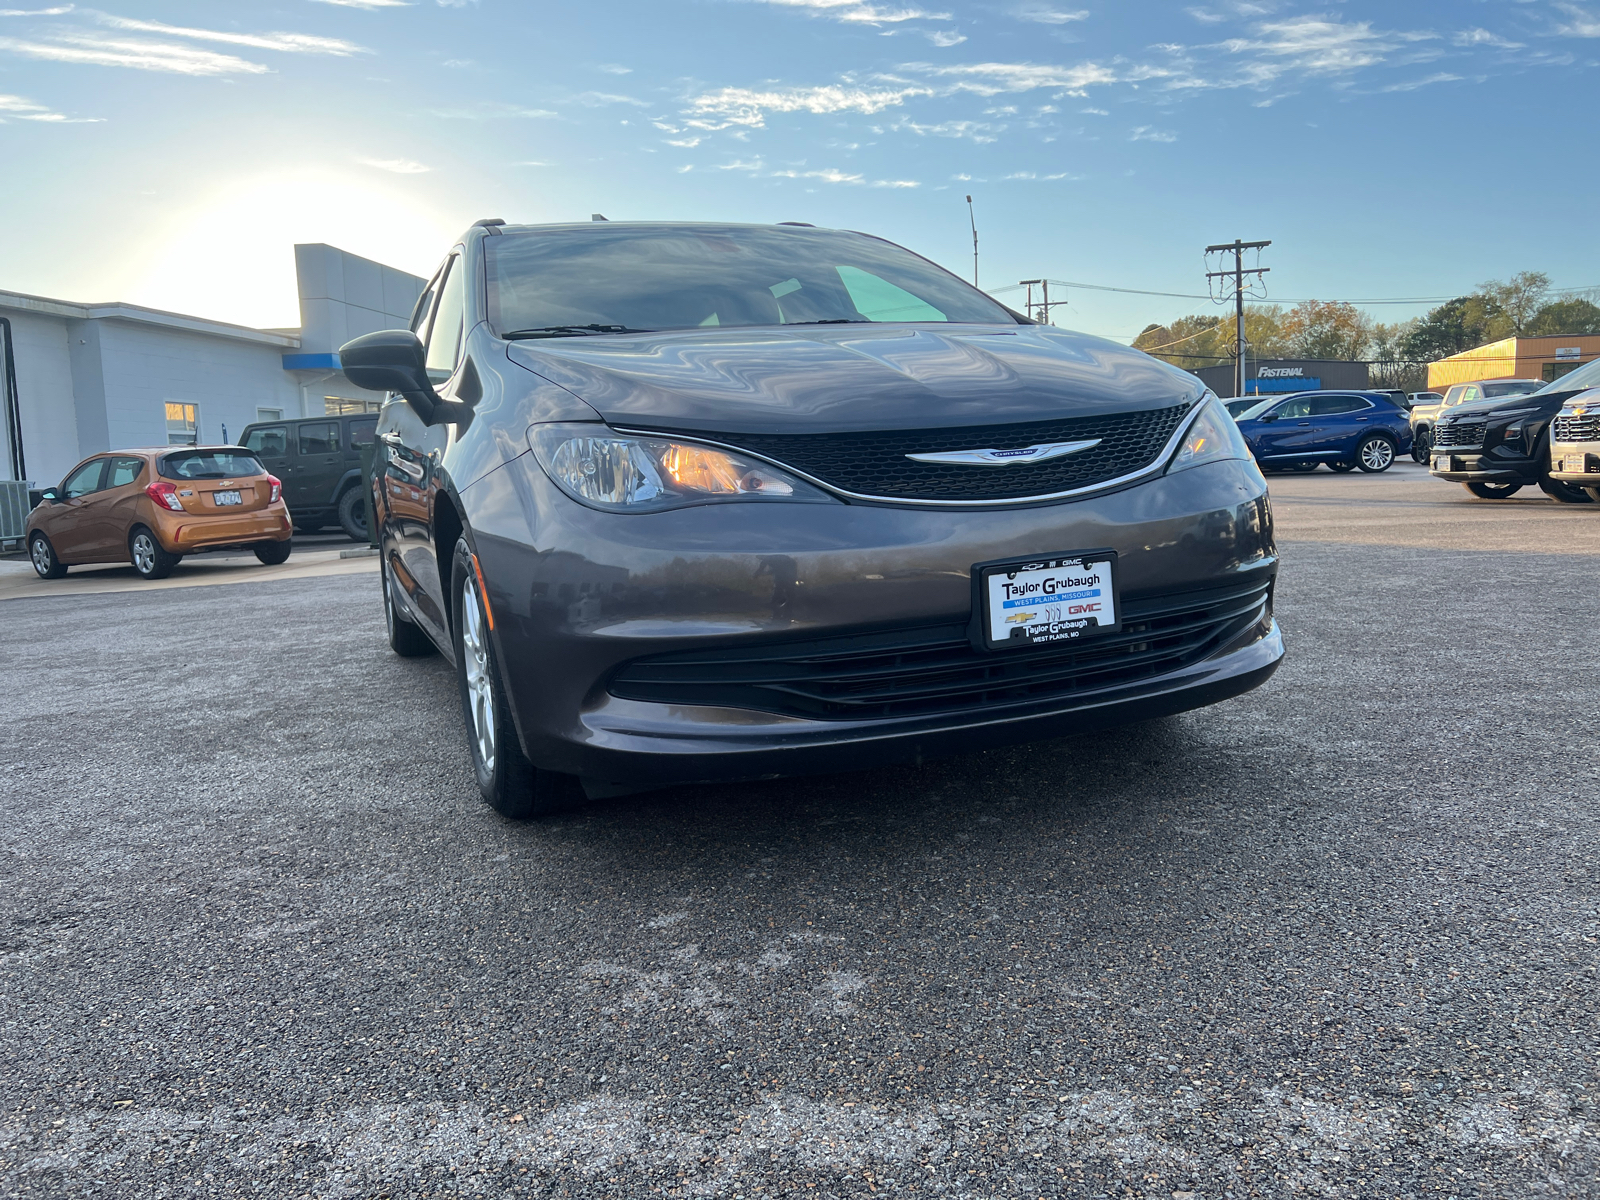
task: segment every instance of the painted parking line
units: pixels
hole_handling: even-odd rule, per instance
[[[297,554],[284,564],[273,566],[261,565],[252,555],[185,558],[166,579],[153,581],[140,578],[128,563],[74,567],[60,580],[41,580],[26,561],[0,561],[0,600],[47,598],[58,599],[79,595],[148,591],[227,584],[268,582],[376,572],[379,564],[376,556],[345,558],[336,550]]]

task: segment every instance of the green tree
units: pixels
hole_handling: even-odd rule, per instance
[[[1522,271],[1506,282],[1492,280],[1481,285],[1478,294],[1490,315],[1488,322],[1489,340],[1525,335],[1539,311],[1546,306],[1551,286],[1551,279],[1544,272]]]
[[[1150,324],[1134,341],[1133,346],[1187,369],[1234,362],[1235,321],[1232,317],[1205,314],[1185,316],[1167,324]],[[1275,305],[1252,305],[1245,312],[1245,333],[1251,359],[1281,357],[1283,348],[1281,325],[1283,309]]]
[[[1528,324],[1526,332],[1529,336],[1552,335],[1600,335],[1600,306],[1586,299],[1572,298],[1548,303],[1541,307]]]
[[[1479,295],[1469,295],[1450,300],[1428,312],[1406,336],[1402,347],[1403,357],[1418,361],[1431,361],[1462,352],[1493,340],[1490,334],[1490,321],[1492,314],[1486,306],[1485,298]]]

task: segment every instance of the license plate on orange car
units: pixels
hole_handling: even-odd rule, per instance
[[[213,493],[214,503],[218,506],[233,506],[242,504],[242,496],[240,491],[219,491]]]

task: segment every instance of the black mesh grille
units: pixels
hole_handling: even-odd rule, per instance
[[[1435,427],[1432,445],[1436,447],[1465,448],[1474,448],[1482,445],[1487,425],[1486,420],[1465,420],[1441,423]]]
[[[1557,441],[1570,443],[1600,441],[1600,413],[1581,416],[1558,416],[1552,424],[1552,438]]]
[[[1189,408],[1187,404],[1160,409],[1020,424],[800,435],[700,434],[793,467],[839,489],[860,495],[897,499],[939,501],[973,501],[1015,499],[1077,490],[1133,473],[1151,464],[1176,430]],[[1036,464],[1007,467],[930,464],[911,461],[905,455],[977,449],[1018,449],[1037,444],[1101,438],[1099,446]]]
[[[1166,674],[1211,655],[1270,611],[1271,579],[1258,578],[1248,585],[1124,602],[1122,631],[1049,649],[987,652],[973,648],[964,623],[661,655],[626,663],[612,678],[608,690],[620,699],[744,708],[817,719],[866,719],[949,712],[1052,700],[1099,691]]]

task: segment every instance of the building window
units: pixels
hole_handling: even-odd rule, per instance
[[[1546,362],[1542,368],[1542,378],[1547,382],[1552,382],[1575,370],[1581,363],[1574,361],[1563,361],[1561,362]]]
[[[355,399],[337,396],[324,396],[324,415],[337,415],[356,414],[379,411],[382,406],[382,400]]]
[[[273,422],[281,420],[283,416],[283,410],[280,408],[272,408],[258,407],[256,420],[259,422]]]
[[[197,405],[171,402],[165,402],[167,440],[169,445],[193,445],[197,443],[198,426]]]

